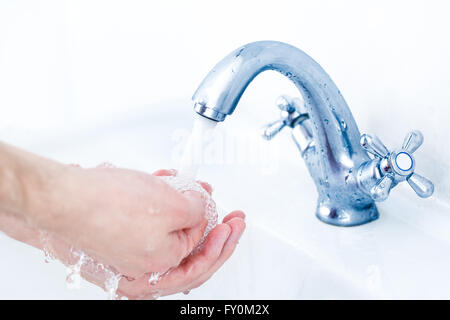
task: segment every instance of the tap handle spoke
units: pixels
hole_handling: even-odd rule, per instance
[[[285,111],[289,113],[292,113],[296,111],[293,99],[290,97],[286,95],[282,95],[277,98],[276,102],[275,102],[277,106],[281,111]]]
[[[433,194],[434,190],[434,185],[431,181],[420,175],[416,173],[414,173],[411,175],[406,179],[408,183],[418,196],[422,198],[426,198],[431,196]]]
[[[430,197],[434,191],[434,186],[431,181],[414,172],[415,168],[415,160],[412,154],[423,144],[424,139],[422,134],[419,130],[415,130],[408,133],[404,140],[401,148],[393,151],[388,150],[378,137],[366,134],[361,135],[361,146],[368,152],[381,160],[371,160],[378,161],[378,167],[380,172],[381,178],[375,181],[374,186],[368,191],[375,201],[382,201],[387,198],[391,189],[400,182],[407,181],[411,187],[419,197],[424,198]]]
[[[261,131],[261,135],[264,139],[269,140],[270,140],[278,134],[286,125],[285,121],[281,119],[280,119],[266,125],[262,127]]]
[[[374,187],[370,190],[370,193],[372,197],[375,201],[383,201],[387,199],[394,182],[394,178],[391,174],[387,174],[389,175],[386,175],[378,181]]]
[[[386,147],[377,136],[372,136],[367,134],[363,134],[361,137],[360,142],[361,146],[368,152],[379,158],[384,158],[388,156],[389,152],[389,151]]]
[[[424,139],[422,134],[419,130],[415,130],[408,133],[405,138],[402,147],[402,149],[410,154],[414,153],[422,144]]]
[[[295,104],[295,99],[290,97],[286,95],[282,95],[276,99],[276,104],[280,112],[280,119],[277,120],[266,125],[261,128],[261,135],[265,140],[270,140],[274,137],[287,126],[293,128],[300,122],[308,118],[307,114],[305,113],[300,114],[296,109]]]

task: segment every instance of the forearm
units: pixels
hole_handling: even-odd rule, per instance
[[[38,226],[51,218],[55,204],[55,190],[58,190],[57,181],[59,181],[58,177],[66,170],[64,166],[56,162],[46,159],[25,151],[0,142],[0,215],[12,215],[16,219],[23,221],[32,226]]]

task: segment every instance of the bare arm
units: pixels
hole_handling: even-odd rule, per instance
[[[162,291],[169,294],[185,288],[197,286],[207,279],[230,255],[245,227],[242,212],[233,213],[211,232],[204,246],[205,252],[186,258],[199,241],[207,222],[204,217],[204,205],[198,192],[177,193],[157,176],[131,170],[115,168],[82,169],[61,164],[4,144],[0,142],[0,230],[18,240],[40,247],[39,229],[49,233],[58,256],[63,261],[68,258],[71,245],[79,248],[97,260],[112,267],[120,273],[136,279],[122,284],[118,289],[132,297],[144,297],[149,290],[148,286],[144,287],[140,282],[147,277],[149,272],[164,272],[171,268],[177,267],[165,281],[169,282]],[[97,279],[90,278],[89,272],[84,272],[84,276],[93,282],[99,284]]]

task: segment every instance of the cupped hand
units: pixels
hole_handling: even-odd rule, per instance
[[[51,202],[58,204],[50,207],[50,211],[33,221],[32,225],[44,230],[73,245],[95,259],[114,267],[118,272],[136,278],[149,271],[164,272],[180,263],[200,241],[207,223],[205,216],[205,205],[200,194],[193,191],[181,193],[174,190],[157,176],[126,169],[104,167],[89,169],[70,167],[65,174],[54,183],[59,186],[51,195]]]
[[[190,254],[201,238],[207,222],[204,218],[204,205],[199,194],[195,192],[178,193],[157,177],[174,174],[174,170],[161,170],[152,175],[124,169],[108,168],[85,169],[74,168],[70,182],[73,193],[71,199],[63,209],[65,214],[71,214],[71,208],[77,208],[78,217],[71,217],[69,221],[59,221],[50,228],[47,243],[53,254],[65,264],[75,264],[70,248],[75,247],[82,250],[95,259],[95,263],[107,264],[116,272],[124,275],[119,282],[118,295],[135,299],[139,298],[148,299],[189,290],[197,287],[210,278],[214,273],[231,255],[245,227],[244,214],[239,211],[232,212],[224,218],[222,222],[210,232],[199,250]],[[0,221],[12,237],[38,247],[42,247],[36,227],[26,224],[12,216],[5,215]],[[87,264],[82,266],[81,273],[85,279],[103,288],[107,275]],[[153,271],[165,274],[156,284],[150,284]],[[211,187],[205,183],[201,183],[205,190],[211,194]]]

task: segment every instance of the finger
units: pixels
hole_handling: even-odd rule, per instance
[[[159,206],[163,207],[164,215],[165,219],[169,222],[168,226],[171,231],[184,229],[194,227],[200,224],[204,218],[206,205],[203,197],[200,192],[192,191],[179,192],[166,182],[158,178],[159,186],[156,191],[158,194],[157,201],[158,199]],[[159,174],[170,174],[171,170],[160,170]]]
[[[173,176],[177,175],[177,170],[173,169],[161,169],[156,171],[151,175],[158,176]]]
[[[148,282],[150,276],[146,276],[139,280],[139,285],[133,284],[135,291],[140,285],[141,289],[134,298],[145,299],[155,299],[162,295],[168,295],[198,287],[212,276],[232,254],[245,227],[245,223],[241,218],[237,217],[227,223],[230,227],[230,233],[222,247],[217,246],[213,249],[209,248],[209,253],[204,254],[203,257],[207,256],[210,257],[203,260],[203,268],[198,265],[200,263],[199,254],[194,255],[185,260],[183,264],[171,271],[168,275],[164,277],[155,285],[151,286]],[[213,232],[217,232],[216,229],[213,229],[205,242],[204,246],[201,251],[205,252],[214,240]]]
[[[208,280],[212,276],[230,257],[233,253],[243,232],[244,232],[246,226],[244,220],[238,217],[235,217],[226,223],[231,226],[232,231],[225,244],[220,256],[212,267],[200,277],[184,290],[190,290],[198,287]]]
[[[169,223],[172,231],[186,229],[196,227],[203,223],[203,221],[205,218],[205,211],[206,205],[204,199],[200,193],[195,191],[188,191],[181,193],[183,194],[178,193],[176,197],[178,203],[173,205],[173,209],[172,212],[168,212],[170,220]],[[167,201],[171,201],[168,198]]]
[[[203,221],[198,227],[187,229],[184,230],[185,235],[192,240],[188,241],[192,244],[191,245],[187,247],[187,252],[189,253],[193,251],[195,247],[197,247],[204,236],[205,230],[208,224],[208,221],[205,217]]]
[[[122,281],[119,289],[120,293],[132,297],[140,297],[158,292],[165,295],[179,292],[212,267],[216,262],[231,231],[229,224],[220,224],[213,229],[208,235],[204,243],[199,251],[186,258],[179,266],[170,271],[167,275],[163,277],[154,285],[149,284],[150,275],[146,275],[133,281]]]
[[[161,169],[156,171],[151,175],[158,176],[176,176],[178,172],[176,169]],[[198,183],[211,195],[213,190],[212,186],[209,183],[198,180],[197,179],[197,183]]]
[[[210,195],[212,195],[213,189],[211,185],[209,183],[201,181],[198,180],[197,183],[199,183],[206,192]]]
[[[245,220],[245,215],[243,211],[237,210],[238,211],[234,211],[227,215],[223,218],[222,222],[225,223],[232,219],[236,217],[238,217]]]
[[[204,234],[204,231],[208,223],[208,220],[204,218],[202,223],[196,227],[187,229],[178,230],[171,233],[168,241],[170,241],[167,252],[169,252],[172,257],[170,266],[177,266],[184,258],[190,254],[199,243],[202,238]]]
[[[180,224],[177,223],[175,224],[177,229],[191,227],[196,225],[204,215],[204,208],[204,204],[202,209],[201,207],[201,211],[196,211],[194,207],[193,213],[203,213],[203,214],[199,215],[194,215],[193,221],[186,221],[183,219],[177,219]],[[177,176],[178,171],[174,169],[162,169],[154,172],[153,175],[161,177],[168,176]],[[208,182],[197,181],[210,196],[212,192],[212,187]],[[182,193],[189,198],[192,198],[189,190]],[[194,195],[195,199],[198,195]],[[194,206],[195,208],[195,203]]]
[[[177,268],[171,271],[169,275],[161,280],[160,286],[163,290],[165,294],[171,294],[183,291],[192,283],[211,268],[216,263],[231,232],[230,226],[226,224],[222,224],[214,228],[207,237],[204,243],[198,252],[194,253],[186,258]]]
[[[181,230],[182,229],[194,227],[201,223],[205,215],[205,203],[201,193],[193,191],[179,192],[165,181],[159,177],[156,177],[153,195],[153,204],[158,210],[162,212],[161,216],[165,221],[169,231]]]

